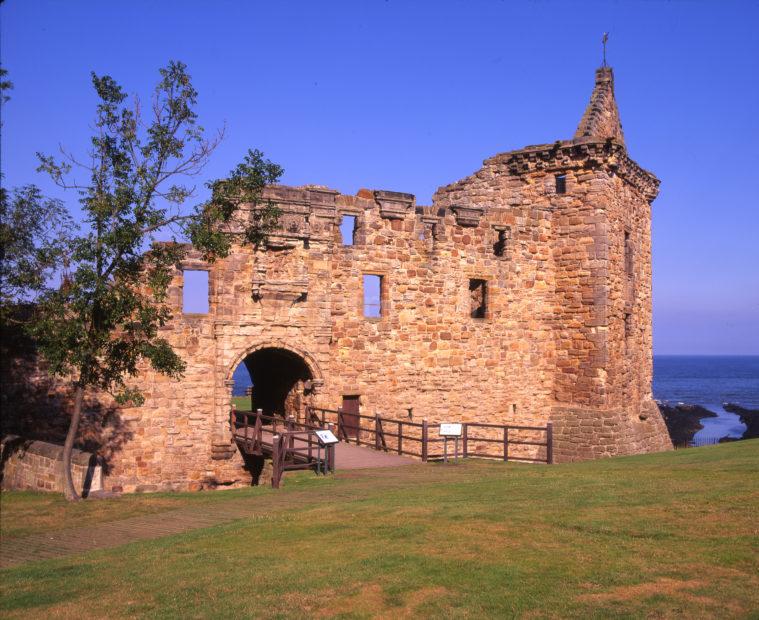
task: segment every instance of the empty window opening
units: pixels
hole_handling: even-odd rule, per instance
[[[383,276],[367,274],[363,276],[363,306],[364,316],[368,318],[378,318],[382,316],[382,298]]]
[[[356,224],[357,216],[344,215],[340,225],[340,229],[342,240],[342,244],[345,246],[352,246],[355,242]]]
[[[184,280],[183,291],[183,312],[186,314],[208,314],[209,310],[209,275],[208,271],[202,270],[185,270],[183,273]]]
[[[481,319],[486,317],[487,301],[487,284],[485,280],[477,279],[472,279],[469,281],[470,303],[470,316],[473,318]]]
[[[556,194],[566,194],[566,175],[561,175],[556,175],[555,179],[556,185]]]
[[[504,230],[498,230],[498,238],[494,246],[494,252],[495,256],[500,257],[506,256],[505,255],[508,242],[508,231]]]
[[[419,240],[434,240],[436,231],[436,224],[429,222],[424,222],[421,230],[419,234]]]
[[[631,234],[629,231],[624,231],[624,250],[625,272],[627,276],[632,276],[634,268],[633,261],[633,249],[632,245]]]

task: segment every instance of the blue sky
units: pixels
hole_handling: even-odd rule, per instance
[[[759,13],[758,2],[623,2],[369,1],[331,2],[83,1],[6,0],[0,7],[0,53],[16,89],[3,111],[2,169],[7,187],[35,181],[51,194],[60,195],[36,171],[35,151],[55,152],[61,143],[75,153],[85,153],[95,104],[89,71],[112,74],[128,91],[148,98],[160,68],[171,58],[185,61],[200,93],[199,112],[203,126],[210,129],[226,126],[226,136],[203,177],[222,177],[249,148],[259,148],[285,168],[285,184],[320,183],[350,194],[363,186],[415,193],[420,204],[428,203],[435,188],[468,175],[494,153],[571,137],[587,102],[601,54],[600,35],[610,31],[608,59],[615,71],[617,96],[630,155],[662,180],[661,195],[653,205],[655,353],[759,354],[759,148],[759,38],[755,34]]]

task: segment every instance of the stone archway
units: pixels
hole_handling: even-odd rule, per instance
[[[251,399],[251,409],[263,409],[265,414],[286,417],[293,415],[297,420],[305,420],[306,407],[311,405],[316,390],[323,382],[320,369],[313,358],[306,353],[279,342],[268,342],[248,348],[244,353],[237,357],[228,372],[228,383],[231,397],[232,383],[232,375],[239,364],[245,364],[253,382],[253,393]]]

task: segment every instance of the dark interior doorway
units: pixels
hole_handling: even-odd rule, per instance
[[[265,415],[276,415],[284,417],[292,416],[301,421],[305,419],[305,411],[310,393],[312,375],[304,360],[296,354],[285,349],[275,348],[264,348],[251,353],[244,361],[253,383],[251,399],[252,410],[262,409]]]

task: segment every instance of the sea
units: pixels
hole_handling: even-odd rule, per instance
[[[681,403],[700,405],[717,414],[717,418],[702,418],[701,423],[704,427],[695,434],[694,443],[718,439],[722,437],[741,437],[746,428],[738,416],[725,410],[722,406],[728,402],[750,409],[759,409],[759,356],[710,356],[654,355],[653,394],[657,400],[673,405]]]
[[[704,428],[697,432],[693,440],[700,441],[728,436],[741,437],[745,429],[738,416],[724,410],[723,404],[732,403],[751,409],[759,409],[759,356],[706,356],[654,355],[653,391],[655,399],[674,405],[680,403],[701,405],[717,414],[717,418],[703,418],[701,422]],[[234,395],[243,395],[252,382],[245,366],[241,364],[234,373],[235,384],[233,390]]]

